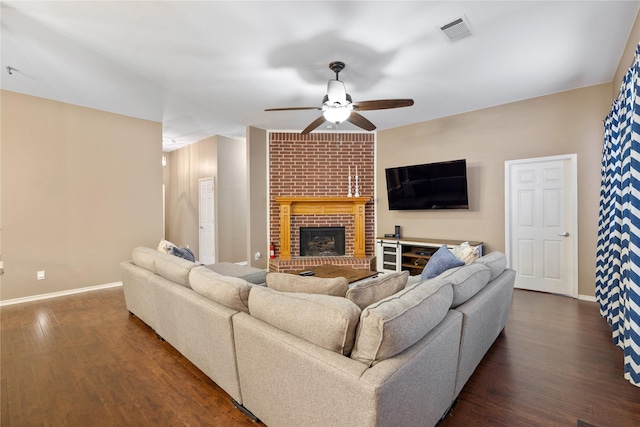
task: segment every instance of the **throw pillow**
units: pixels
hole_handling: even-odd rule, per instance
[[[157,250],[166,254],[169,254],[170,248],[176,246],[176,245],[168,241],[163,239],[164,240],[161,240],[157,248]]]
[[[390,296],[405,288],[409,275],[408,271],[402,272],[398,272],[386,274],[379,274],[376,278],[361,280],[352,284],[346,294],[346,298],[353,302],[362,309],[372,304]]]
[[[437,276],[450,268],[458,267],[464,265],[463,261],[455,257],[449,250],[446,245],[442,245],[430,258],[422,272],[421,277],[423,281]]]
[[[348,282],[346,278],[342,277],[333,278],[305,277],[293,274],[279,273],[268,273],[266,277],[266,283],[268,288],[283,292],[290,292],[314,294],[322,294],[334,296],[344,297],[348,289]]]
[[[192,262],[195,262],[195,257],[193,253],[189,248],[172,246],[169,250],[169,254],[172,255],[185,259]]]
[[[410,347],[420,340],[439,324],[446,315],[450,308],[453,296],[452,286],[448,283],[442,286],[424,282],[403,290],[396,294],[370,306],[362,311],[351,358],[371,366],[380,361],[392,357]]]
[[[328,350],[344,355],[348,355],[353,347],[356,329],[361,311],[354,303],[343,298],[325,295],[280,292],[267,288],[254,286],[249,295],[249,308],[251,316],[255,317],[275,327]]]
[[[479,256],[479,250],[477,246],[470,246],[468,242],[465,242],[460,245],[456,246],[451,249],[451,253],[457,258],[461,260],[466,264],[470,264],[474,262]]]

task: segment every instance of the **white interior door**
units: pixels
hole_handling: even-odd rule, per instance
[[[215,261],[215,249],[214,204],[214,178],[207,178],[199,180],[199,258],[199,262],[203,264],[213,264]]]
[[[515,287],[520,288],[566,295],[577,297],[577,199],[576,154],[564,156],[558,156],[505,162],[505,198],[506,250],[510,265],[517,273]]]

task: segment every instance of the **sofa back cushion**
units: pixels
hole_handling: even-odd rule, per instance
[[[158,274],[166,279],[183,286],[190,287],[189,282],[189,273],[196,265],[195,263],[179,257],[158,252],[155,262],[155,267],[157,274]]]
[[[453,291],[450,284],[439,286],[435,283],[426,281],[405,289],[366,308],[362,312],[356,335],[356,339],[351,357],[370,366],[380,361],[391,357],[405,350],[421,339],[443,319],[450,308],[453,296]]]
[[[451,307],[454,308],[465,302],[486,286],[490,279],[491,272],[490,268],[482,264],[477,263],[461,266],[446,271],[434,278],[428,281],[433,282],[436,286],[443,285],[448,283],[452,285],[453,293],[453,298]]]
[[[494,251],[477,259],[475,263],[480,263],[490,268],[491,270],[490,280],[493,280],[497,277],[506,269],[507,263],[506,255],[500,252]]]
[[[350,285],[345,297],[363,309],[372,304],[390,296],[398,292],[404,288],[407,282],[409,275],[407,271],[384,274],[380,274],[372,279],[366,279],[358,281]]]
[[[189,275],[189,281],[192,289],[196,292],[204,296],[225,306],[238,311],[249,312],[248,301],[251,285],[243,279],[218,274],[203,266],[192,268]]]
[[[182,286],[189,287],[189,271],[197,265],[193,262],[146,247],[135,247],[132,252],[132,260],[134,264],[148,270]]]
[[[356,329],[361,311],[355,304],[344,298],[326,295],[314,294],[279,292],[268,288],[255,286],[251,290],[249,297],[249,310],[251,315],[269,324],[328,350],[345,355],[350,353],[353,346]]]
[[[132,261],[136,266],[147,269],[147,270],[157,274],[155,266],[155,262],[161,252],[147,247],[140,246],[133,249],[132,254]]]
[[[344,297],[348,289],[348,283],[347,279],[343,277],[331,278],[308,277],[293,274],[279,273],[268,273],[266,276],[266,283],[268,288],[283,292],[289,292],[315,294],[320,294]]]

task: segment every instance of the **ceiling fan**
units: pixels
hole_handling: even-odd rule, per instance
[[[415,103],[412,99],[393,99],[364,101],[353,103],[351,97],[346,91],[344,83],[339,80],[339,72],[344,69],[346,63],[339,61],[334,61],[329,64],[329,68],[335,73],[336,78],[328,81],[327,90],[327,95],[324,96],[321,107],[291,107],[266,109],[265,111],[310,110],[322,110],[323,114],[306,127],[300,134],[308,134],[326,121],[332,122],[338,124],[345,120],[365,130],[370,131],[375,130],[376,126],[357,111],[388,109],[411,106]]]

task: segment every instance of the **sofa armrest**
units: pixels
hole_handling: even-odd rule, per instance
[[[461,339],[458,372],[455,395],[458,395],[500,333],[504,328],[507,322],[512,300],[516,272],[511,269],[505,269],[501,274],[491,281],[480,291],[466,302],[452,309],[463,313],[462,335]]]
[[[120,263],[121,276],[126,305],[128,311],[136,316],[154,330],[157,326],[157,310],[153,290],[153,286],[152,282],[157,275],[149,270],[138,266],[130,261]]]

